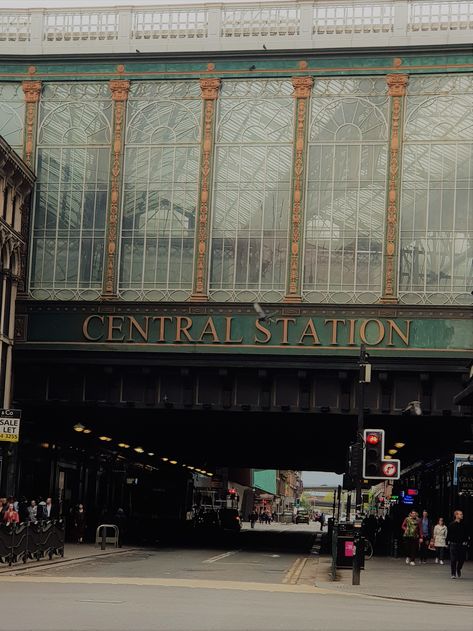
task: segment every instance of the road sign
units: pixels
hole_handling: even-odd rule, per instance
[[[459,466],[457,471],[458,483],[458,493],[473,494],[473,466],[468,464],[464,464]]]
[[[21,410],[15,409],[0,409],[0,442],[11,442],[15,443],[19,441]]]
[[[453,481],[453,485],[458,485],[458,468],[463,465],[473,466],[473,454],[454,454],[454,460]]]

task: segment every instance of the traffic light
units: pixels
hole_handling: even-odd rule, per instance
[[[384,442],[385,434],[383,429],[368,429],[364,431],[363,470],[363,478],[368,479],[377,479],[381,480],[390,479],[399,479],[400,475],[400,461],[393,459],[384,459]]]

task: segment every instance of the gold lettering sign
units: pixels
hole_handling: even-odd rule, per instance
[[[263,346],[274,347],[307,347],[314,346],[337,350],[349,349],[362,343],[371,348],[408,348],[410,344],[412,320],[368,318],[358,319],[307,317],[281,317],[269,322],[262,322],[249,315],[236,316],[212,315],[195,315],[191,317],[183,315],[113,315],[91,314],[82,321],[82,338],[91,343],[100,342],[134,344],[191,345],[207,345],[255,347]]]

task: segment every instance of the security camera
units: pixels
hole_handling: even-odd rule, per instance
[[[419,401],[412,401],[407,404],[407,405],[403,412],[414,412],[414,414],[418,416],[422,415],[422,409],[421,405]]]

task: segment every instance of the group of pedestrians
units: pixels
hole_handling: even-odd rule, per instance
[[[256,508],[251,511],[248,517],[248,521],[250,522],[251,528],[254,528],[256,522],[267,525],[271,524],[274,520],[274,515],[268,510],[260,509],[259,513]]]
[[[426,563],[430,553],[435,553],[435,564],[444,565],[445,552],[448,547],[450,558],[452,579],[461,578],[462,567],[465,560],[469,537],[466,526],[463,520],[463,513],[459,510],[454,511],[454,520],[447,526],[443,517],[440,517],[434,527],[427,511],[423,510],[421,518],[415,510],[412,510],[402,523],[403,537],[406,554],[406,564],[414,566],[418,556],[422,565]]]
[[[19,500],[13,497],[7,498],[0,498],[0,523],[9,525],[26,522],[31,522],[35,523],[42,520],[54,519],[58,517],[57,509],[51,498],[34,500],[34,499],[29,502],[24,497]]]

